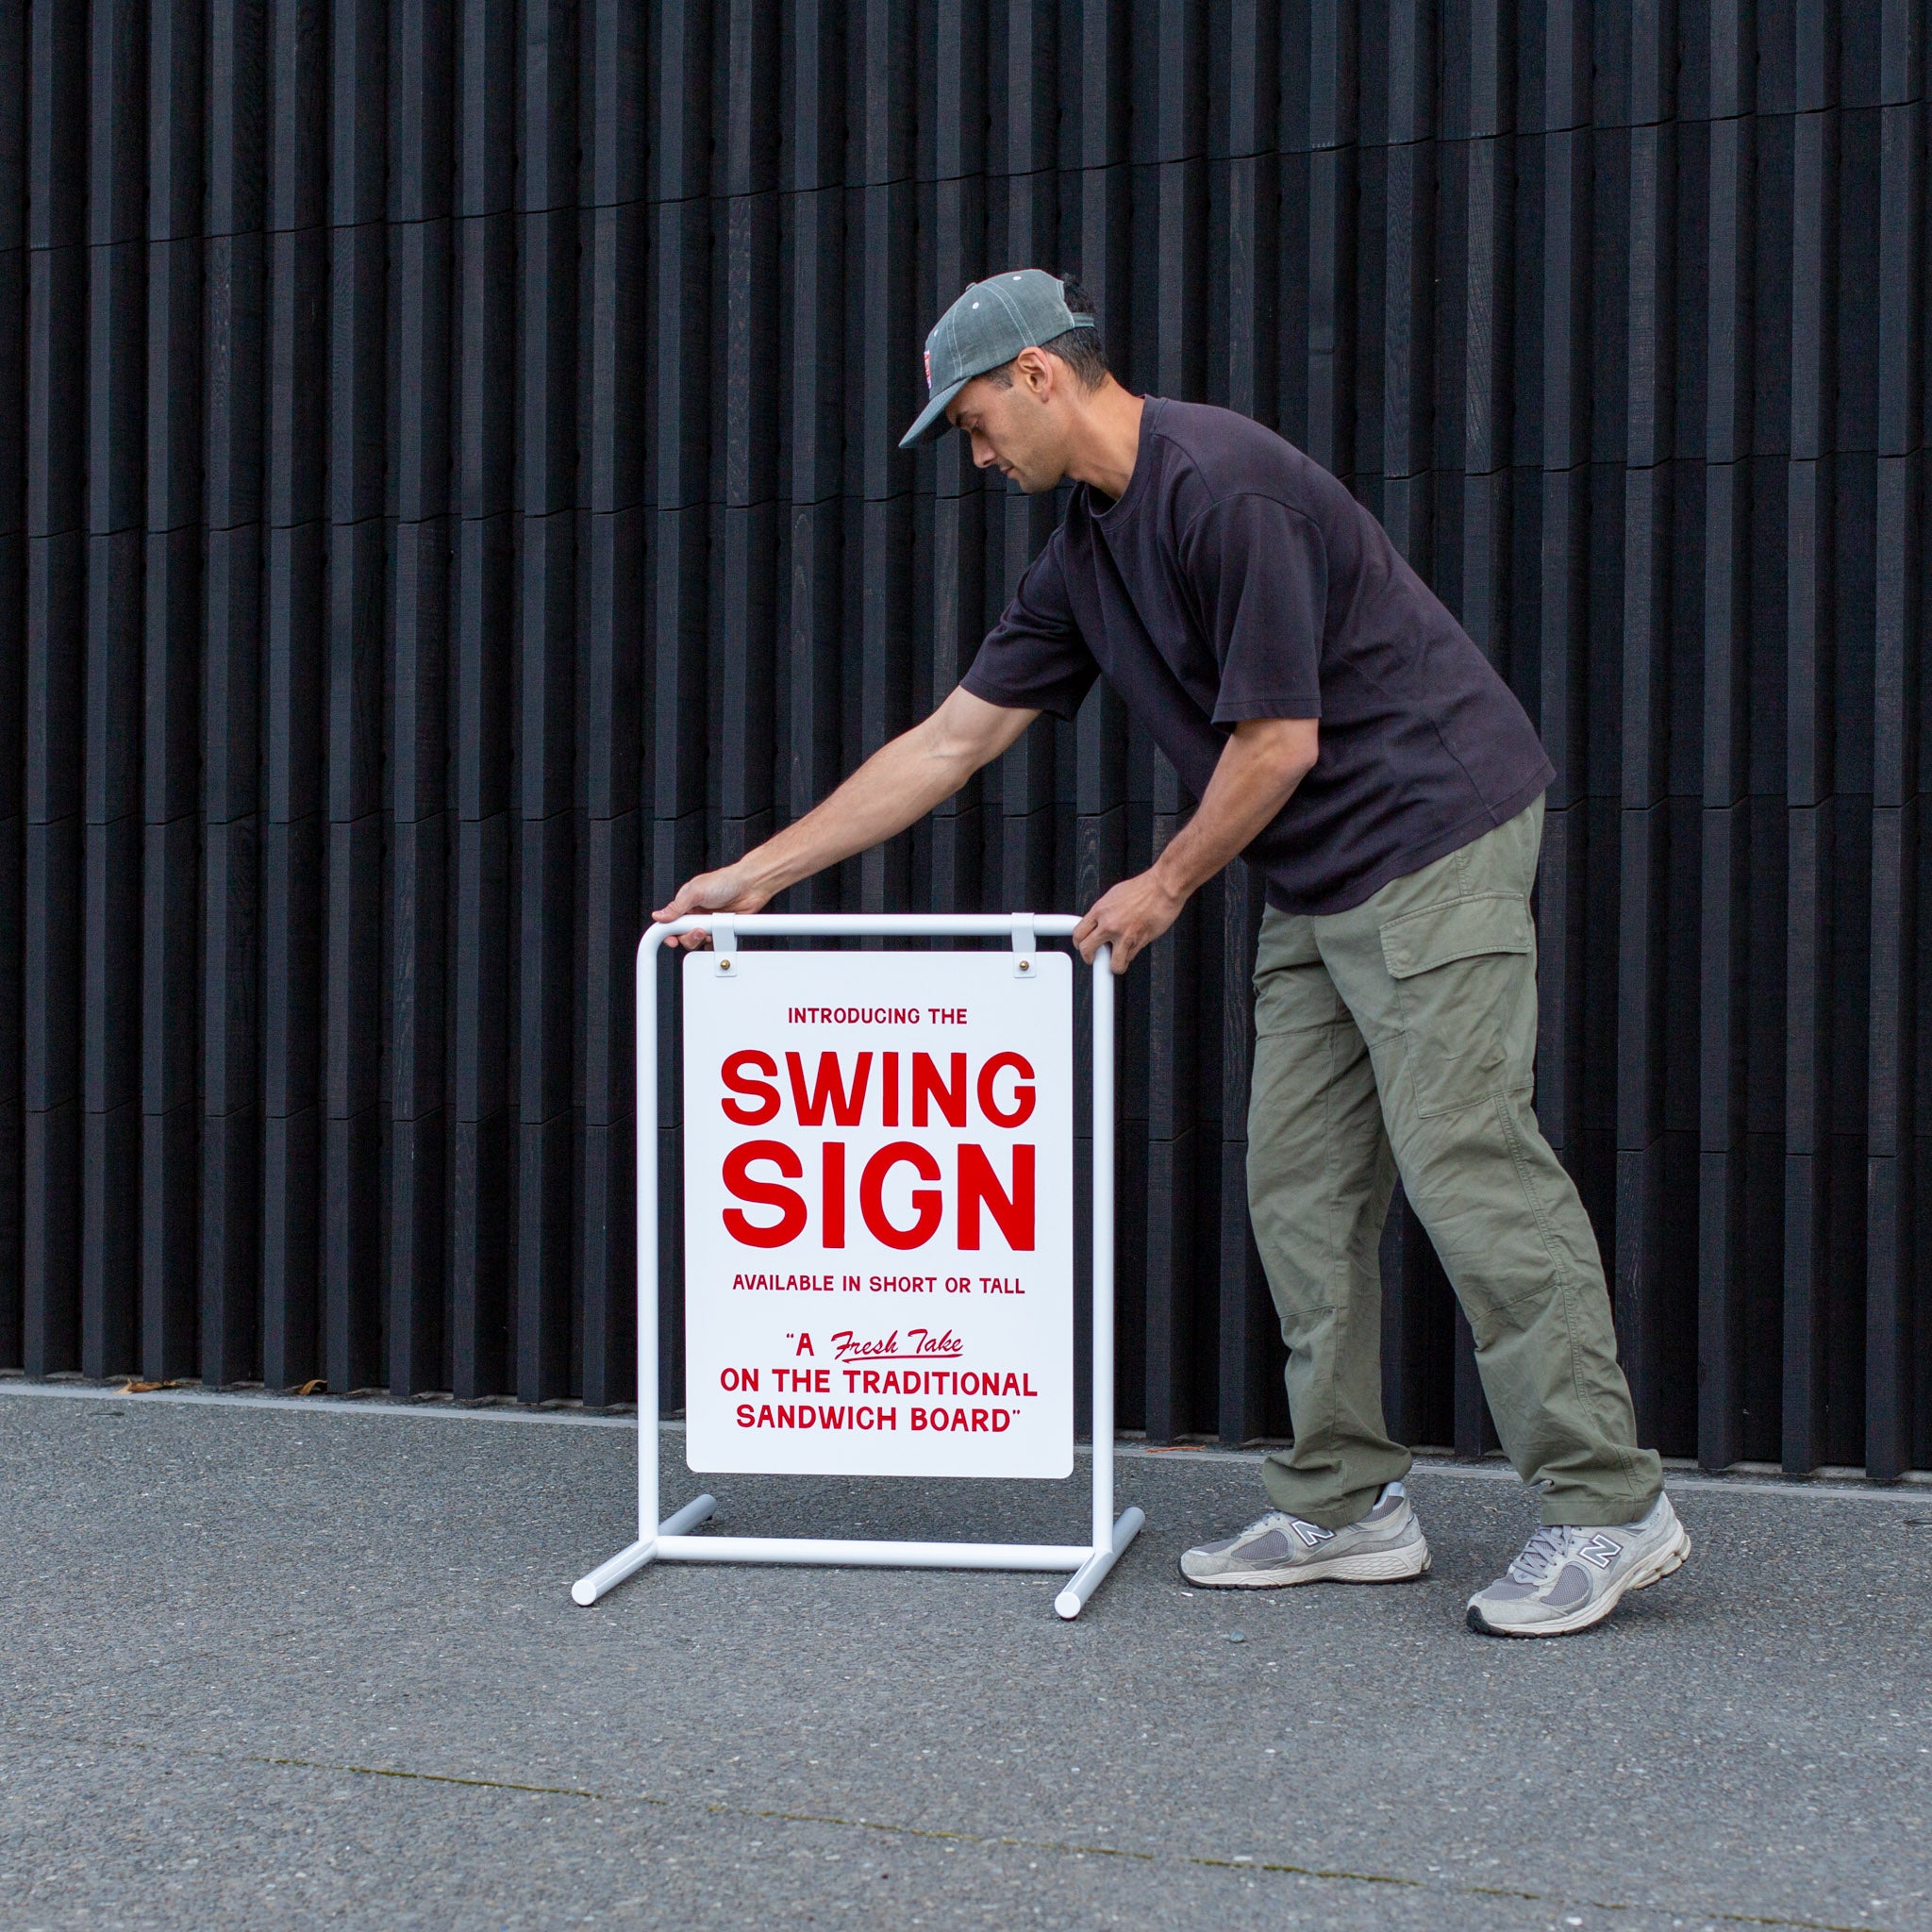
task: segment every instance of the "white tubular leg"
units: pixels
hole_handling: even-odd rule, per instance
[[[575,1583],[571,1590],[572,1598],[579,1607],[588,1607],[654,1559],[657,1541],[653,1540],[635,1542]]]
[[[1081,1546],[780,1538],[674,1536],[667,1533],[655,1545],[657,1561],[816,1565],[856,1567],[1039,1571],[1060,1570],[1090,1554]]]
[[[1091,1431],[1092,1453],[1091,1541],[1096,1553],[1104,1550],[1119,1526],[1113,1522],[1115,1424],[1114,1404],[1115,1279],[1114,1128],[1115,1124],[1114,1035],[1114,984],[1110,945],[1101,945],[1092,962],[1091,1280],[1092,1315]]]
[[[661,1523],[658,1533],[659,1538],[681,1536],[711,1517],[717,1507],[715,1498],[708,1492],[699,1495]]]
[[[1129,1507],[1113,1524],[1110,1546],[1093,1551],[1055,1600],[1055,1610],[1063,1620],[1074,1620],[1144,1523],[1144,1513],[1137,1507]]]
[[[657,963],[667,930],[654,924],[640,942],[636,962],[634,1046],[637,1093],[635,1145],[638,1283],[637,1337],[638,1441],[638,1548],[650,1543],[658,1531],[660,1507],[658,1203],[658,1073]],[[591,1597],[577,1597],[579,1604],[595,1601],[596,1591]]]

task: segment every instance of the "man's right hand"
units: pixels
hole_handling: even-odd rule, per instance
[[[712,912],[754,913],[763,908],[772,894],[753,885],[741,868],[733,865],[692,877],[684,884],[667,906],[653,912],[654,923],[665,924],[686,915]],[[694,930],[673,938],[672,944],[690,949],[707,947],[710,942],[708,933]]]

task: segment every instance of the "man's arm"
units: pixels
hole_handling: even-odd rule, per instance
[[[1192,892],[1237,857],[1277,813],[1316,761],[1319,743],[1318,720],[1246,720],[1234,725],[1196,812],[1146,872],[1115,885],[1099,899],[1074,932],[1074,942],[1090,964],[1101,943],[1112,944],[1112,970],[1118,973],[1172,925]]]
[[[958,687],[923,723],[887,743],[810,812],[731,865],[687,880],[669,904],[652,914],[660,924],[690,913],[726,911],[756,912],[785,888],[902,832],[960,789],[973,774],[1009,747],[1040,713],[1033,709],[994,706]],[[688,947],[707,944],[706,935],[693,933],[676,941]]]

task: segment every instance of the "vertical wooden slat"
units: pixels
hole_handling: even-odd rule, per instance
[[[27,18],[27,359],[25,482],[26,586],[24,736],[23,1182],[22,1358],[29,1374],[79,1367],[81,724],[85,629],[87,212],[87,14],[79,7],[33,8]]]
[[[923,117],[931,129],[931,274],[909,326],[917,341],[966,284],[985,275],[987,34],[985,0],[941,0],[935,12],[931,99]],[[961,438],[948,435],[918,458],[922,479],[929,467],[932,491],[931,669],[921,710],[943,701],[970,664],[986,625],[985,545],[989,497]],[[829,571],[823,557],[837,512],[805,494],[804,478],[820,476],[826,452],[793,443],[791,610],[793,816],[805,798],[808,773],[824,769],[824,726],[808,713],[808,694],[829,710],[837,701],[837,653],[824,635]],[[800,440],[810,430],[836,444],[836,411],[828,408],[823,374],[836,332],[808,302],[840,259],[830,204],[800,177],[792,241],[793,420]],[[976,776],[934,814],[924,895],[933,909],[978,909],[981,889],[983,781]],[[796,170],[818,140],[817,119],[795,138]],[[822,90],[810,85],[800,99],[818,103]],[[808,265],[807,253],[816,246],[824,258]],[[811,17],[822,34],[822,10],[814,6]]]
[[[1307,342],[1306,447],[1317,460],[1345,479],[1354,470],[1353,408],[1356,189],[1356,8],[1353,0],[1312,0],[1307,14],[1307,137],[1309,153],[1307,284]],[[1291,62],[1302,53],[1292,48]]]
[[[656,15],[653,90],[652,275],[653,325],[650,470],[652,525],[649,761],[652,802],[651,904],[662,904],[704,862],[708,735],[686,727],[707,704],[708,383],[711,377],[709,145],[712,122],[711,8],[708,0],[666,0]],[[666,1407],[679,1401],[682,1368],[682,1280],[680,1222],[675,1207],[660,1223],[660,1368]],[[660,1189],[674,1202],[682,1195],[676,1127],[681,1083],[667,1075],[659,1091]],[[668,1018],[675,994],[667,973],[661,985],[660,1017]]]
[[[451,1118],[449,1135],[451,1388],[463,1400],[497,1392],[508,1387],[507,1303],[510,1137],[508,1033],[512,950],[508,927],[509,682],[511,655],[516,217],[514,208],[517,0],[463,0],[458,32],[455,227],[456,404],[452,615],[455,707]]]
[[[1512,529],[1508,470],[1510,391],[1512,242],[1514,229],[1513,11],[1507,0],[1472,0],[1465,139],[1459,155],[1464,232],[1460,258],[1462,449],[1443,451],[1444,467],[1460,468],[1460,545],[1457,609],[1464,627],[1500,672],[1523,688],[1508,623]]]
[[[1923,1272],[1917,1267],[1913,1091],[1919,973],[1919,763],[1923,623],[1921,532],[1924,168],[1922,22],[1917,9],[1898,5],[1882,9],[1880,60],[1877,341],[1870,1048],[1867,1162],[1866,1469],[1874,1478],[1895,1478],[1911,1466],[1921,1323],[1913,1319]]]
[[[670,0],[658,13],[654,71],[653,293],[655,340],[651,411],[653,633],[651,674],[654,834],[651,882],[654,903],[661,903],[702,859],[706,735],[684,731],[681,723],[705,704],[705,461],[708,432],[709,210],[707,199],[709,115],[709,7],[707,0]]]
[[[516,382],[521,482],[518,525],[517,670],[513,729],[518,778],[512,827],[516,896],[518,1139],[516,1181],[515,1386],[522,1398],[535,1402],[567,1392],[572,1323],[575,907],[575,754],[576,560],[575,473],[578,191],[576,160],[577,46],[575,10],[568,0],[525,0],[517,92],[521,119],[519,364]]]
[[[387,8],[372,0],[337,0],[329,11],[329,261],[327,458],[327,625],[324,801],[326,910],[324,1008],[322,1309],[325,1377],[338,1392],[377,1383],[382,1364],[380,1108],[383,1071],[381,779],[385,581],[386,358],[388,283],[386,225]]]
[[[391,8],[387,210],[391,284],[388,478],[389,563],[386,774],[388,1087],[385,1113],[387,1382],[394,1395],[443,1387],[445,1048],[447,665],[449,560],[451,223],[453,20],[448,0],[401,0]]]
[[[1199,1079],[1195,1018],[1200,1009],[1199,948],[1200,904],[1197,898],[1147,954],[1145,1317],[1147,1331],[1146,1427],[1150,1440],[1167,1442],[1209,1422],[1192,1401],[1197,1362],[1225,1360],[1218,1342],[1218,1272],[1205,1265],[1198,1237],[1197,1190]],[[1152,844],[1157,853],[1181,826],[1191,805],[1166,758],[1155,755]],[[1229,1424],[1235,1441],[1245,1440],[1248,1418],[1238,1409]]]
[[[778,122],[768,110],[778,54],[775,16],[753,0],[732,0],[727,9],[722,218],[724,301],[723,498],[718,519],[723,562],[718,613],[722,687],[719,860],[730,861],[774,830],[776,550],[775,447],[769,430],[777,417]]]
[[[1079,192],[1076,267],[1081,282],[1098,306],[1104,341],[1116,369],[1130,387],[1145,388],[1146,376],[1134,373],[1128,350],[1133,338],[1130,189],[1132,59],[1130,47],[1131,9],[1101,0],[1083,0],[1079,15],[1076,166]],[[1250,50],[1257,58],[1263,49],[1251,42]]]
[[[17,1368],[22,1361],[22,1244],[23,1058],[22,898],[25,545],[27,278],[27,148],[29,89],[18,84],[0,96],[0,1364]],[[0,62],[19,76],[27,74],[28,26],[25,0],[0,7]]]
[[[1382,223],[1380,390],[1379,513],[1399,551],[1424,576],[1433,575],[1430,515],[1434,458],[1436,241],[1437,146],[1435,140],[1435,9],[1419,0],[1397,0],[1388,8],[1386,144],[1374,158],[1381,176]]]
[[[589,208],[589,365],[578,374],[586,393],[588,511],[583,579],[581,788],[586,824],[583,1133],[580,1172],[582,1395],[588,1405],[607,1406],[634,1392],[633,959],[641,921],[641,732],[636,642],[643,627],[643,455],[640,408],[644,297],[645,50],[643,10],[627,0],[601,0],[587,11],[584,198]],[[774,406],[758,427],[768,437]]]
[[[262,10],[246,0],[224,0],[209,14],[206,283],[207,545],[202,713],[202,1007],[200,1358],[203,1381],[218,1385],[254,1376],[258,1361],[259,1060],[259,766],[264,358],[264,50]]]
[[[858,755],[867,755],[912,722],[913,671],[907,644],[910,620],[913,458],[897,444],[916,408],[917,351],[908,277],[913,232],[911,19],[891,0],[857,0],[848,18],[848,57],[856,57],[868,82],[852,106],[848,151],[852,171],[846,258],[852,328],[847,410],[859,496],[848,512],[847,538],[857,567],[849,610],[854,635]],[[862,856],[857,862],[859,906],[867,910],[909,902],[911,841],[903,837]],[[1035,89],[1030,85],[1006,105],[1017,116],[1032,112]],[[1033,16],[1030,0],[1018,0],[1015,23]]]
[[[1058,226],[1057,130],[1053,88],[1058,42],[1056,10],[1040,0],[1009,0],[992,7],[988,94],[991,109],[988,256],[981,274],[1035,266],[1054,270]],[[989,833],[998,841],[988,885],[992,898],[1008,907],[1038,907],[1053,895],[1057,731],[1044,720],[1029,730],[987,777],[999,804]],[[1054,507],[1048,500],[1024,496],[1010,488],[995,492],[986,505],[990,548],[996,559],[991,622],[1054,526]],[[906,404],[915,399],[909,384],[901,391]],[[910,420],[903,402],[895,415]]]
[[[187,1375],[194,1368],[199,1248],[199,1124],[197,1105],[198,812],[203,353],[204,9],[197,0],[150,0],[148,25],[146,489],[142,770],[143,831],[141,998],[140,1360],[142,1373],[157,1379]]]
[[[1232,9],[1227,81],[1226,164],[1212,171],[1221,182],[1226,229],[1224,325],[1218,328],[1210,316],[1210,337],[1221,344],[1223,365],[1208,385],[1209,392],[1237,411],[1269,423],[1275,416],[1277,330],[1274,291],[1278,278],[1279,172],[1276,153],[1278,65],[1276,8],[1265,0],[1242,0]]]
[[[83,974],[81,1367],[96,1377],[134,1368],[140,1152],[139,1060],[141,880],[141,668],[144,583],[147,30],[145,0],[97,0],[91,10],[89,205],[87,623],[83,795]]]
[[[320,1321],[324,927],[323,709],[327,650],[326,425],[328,421],[327,43],[321,0],[273,0],[267,25],[268,158],[263,691],[261,1122],[262,1375],[270,1388],[303,1387],[325,1367]]]
[[[1755,50],[1745,0],[1716,0],[1710,10],[1706,303],[1707,335],[1704,457],[1702,911],[1700,924],[1699,1372],[1697,1452],[1704,1468],[1723,1469],[1743,1454],[1745,1262],[1744,1253],[1746,924],[1750,826],[1746,730],[1749,717],[1752,326]]]
[[[1792,132],[1790,456],[1786,468],[1787,517],[1787,1008],[1782,1457],[1788,1471],[1808,1473],[1824,1457],[1826,1373],[1832,1336],[1827,1323],[1830,1214],[1830,945],[1836,820],[1833,777],[1834,316],[1827,297],[1836,266],[1833,190],[1838,131],[1828,49],[1836,44],[1825,0],[1800,0],[1795,9],[1797,108]]]

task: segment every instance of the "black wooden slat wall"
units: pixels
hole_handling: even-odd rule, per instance
[[[967,278],[1031,261],[1080,274],[1129,383],[1256,414],[1350,479],[1525,701],[1556,760],[1542,874],[1540,1111],[1597,1219],[1645,1431],[1706,1465],[1932,1467],[1932,1288],[1916,1257],[1932,1205],[1932,1027],[1924,1024],[1926,533],[1927,0],[95,0],[0,2],[0,1367],[614,1403],[632,1392],[632,953],[645,912],[688,872],[764,838],[951,689],[1056,513],[982,483],[957,440],[902,454],[929,320]],[[1242,1201],[1257,878],[1235,865],[1126,983],[1120,1080],[1123,1420],[1157,1438],[1283,1434],[1278,1343]],[[808,908],[1079,906],[1154,852],[1191,806],[1143,732],[1100,690],[1073,725],[1044,724],[923,827],[793,894]],[[1385,1239],[1385,1383],[1395,1427],[1474,1455],[1493,1444],[1467,1334],[1425,1239],[1399,1207]],[[675,1087],[667,1079],[663,1154],[675,1184]]]

